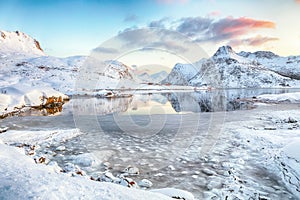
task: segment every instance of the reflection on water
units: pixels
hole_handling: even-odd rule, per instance
[[[251,100],[262,94],[276,94],[300,91],[300,89],[295,89],[287,88],[285,89],[232,89],[207,91],[187,92],[178,92],[138,94],[131,96],[116,98],[77,97],[72,99],[64,105],[60,106],[38,109],[29,109],[20,114],[20,116],[45,116],[62,114],[62,115],[75,113],[78,115],[105,115],[115,113],[119,113],[125,115],[143,115],[166,114],[181,114],[205,112],[225,111],[242,110],[252,109],[254,106]]]
[[[245,110],[253,108],[253,101],[250,100],[262,94],[275,94],[300,91],[300,89],[290,89],[238,89],[216,90],[208,91],[186,92],[175,92],[151,94],[136,94],[130,97],[114,98],[81,98],[71,99],[73,107],[77,115],[104,115],[114,113],[121,113],[125,115],[142,115],[165,114],[179,114],[192,113],[207,112],[222,111]]]
[[[120,98],[75,98],[71,100],[71,105],[68,105],[68,109],[71,109],[75,111],[73,112],[79,115],[96,115],[94,114],[100,115],[104,115],[116,112],[126,112],[132,105],[132,97],[122,97]]]
[[[59,106],[47,107],[43,108],[30,108],[26,110],[24,110],[19,114],[17,115],[22,116],[52,116],[61,114],[61,113],[63,109],[63,105],[61,105]]]

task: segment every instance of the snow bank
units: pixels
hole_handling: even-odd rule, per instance
[[[279,102],[294,103],[300,103],[300,92],[294,92],[296,93],[292,93],[274,94],[267,94],[258,96],[257,99],[264,102],[270,102],[277,103],[275,102],[281,103]]]
[[[164,195],[131,188],[127,188],[116,184],[92,181],[81,177],[69,177],[64,174],[58,174],[52,171],[50,166],[42,165],[37,165],[31,158],[19,153],[15,147],[11,147],[1,144],[0,145],[0,189],[1,199],[81,199],[97,199],[101,200],[120,199],[136,200],[143,199],[171,199]]]
[[[150,191],[152,192],[159,193],[163,194],[172,198],[178,199],[193,200],[194,200],[194,195],[189,192],[183,190],[172,188],[164,188],[160,189],[155,189]]]
[[[11,144],[15,143],[32,144],[41,144],[47,142],[62,142],[72,138],[80,135],[83,134],[79,129],[72,129],[68,130],[57,130],[37,131],[20,131],[10,130],[1,134],[0,135],[0,141],[1,139],[4,143]]]

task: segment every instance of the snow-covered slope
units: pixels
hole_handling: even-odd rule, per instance
[[[0,44],[0,89],[6,87],[13,87],[17,89],[20,87],[25,87],[29,88],[36,87],[45,87],[52,88],[66,94],[79,94],[83,91],[74,91],[80,87],[76,87],[76,82],[80,81],[82,74],[80,74],[83,70],[79,70],[82,68],[86,68],[86,62],[89,57],[83,56],[75,56],[64,58],[59,58],[45,55],[37,41],[26,34],[18,31],[14,32],[1,31]],[[133,77],[129,67],[117,61],[107,61],[105,70],[99,70],[97,65],[91,66],[93,69],[88,71],[87,78],[92,77],[96,77],[95,81],[99,81],[102,83],[97,85],[102,88],[91,88],[94,89],[100,89],[113,88],[119,80],[132,80]]]
[[[38,41],[34,39],[30,36],[22,32],[18,31],[12,32],[4,31],[0,31],[0,57],[5,57],[5,54],[9,54],[7,53],[18,55],[22,54],[38,56],[45,55]]]
[[[215,54],[209,59],[204,59],[194,64],[176,64],[175,66],[163,83],[168,83],[176,85],[186,85],[184,84],[195,86],[210,85],[214,87],[231,88],[244,88],[267,87],[300,86],[300,82],[294,73],[299,73],[299,79],[300,77],[300,57],[288,57],[286,58],[280,57],[270,52],[258,52],[252,53],[242,52],[237,54],[230,46],[224,46],[219,48]],[[284,65],[289,61],[291,65]],[[285,60],[291,60],[286,62]]]
[[[162,82],[163,83],[169,83],[179,85],[189,85],[189,81],[199,72],[200,68],[200,66],[196,64],[183,64],[177,63],[174,67],[170,73]]]
[[[240,52],[239,55],[244,57],[254,62],[260,63],[262,65],[268,69],[277,72],[278,74],[300,80],[300,56],[281,57],[271,52],[267,51],[259,51],[254,53],[246,52]]]
[[[83,67],[82,66],[79,72],[78,71],[78,76],[76,80],[75,87],[76,92],[83,92],[89,94],[89,92],[93,92],[105,89],[124,89],[135,88],[137,81],[133,75],[131,68],[124,64],[116,60],[112,60],[100,61],[92,57],[88,57]]]

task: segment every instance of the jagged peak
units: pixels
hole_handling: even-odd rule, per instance
[[[217,52],[213,55],[212,60],[218,62],[223,62],[225,60],[231,59],[235,60],[240,63],[249,63],[249,61],[248,59],[237,54],[232,48],[233,47],[226,45],[228,46],[223,46],[218,49]]]
[[[231,55],[232,54],[236,54],[234,50],[233,51],[232,47],[227,45],[228,46],[223,46],[219,47],[219,48],[213,56],[214,57],[227,57]]]

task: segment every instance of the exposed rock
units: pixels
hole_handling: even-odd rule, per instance
[[[1,32],[1,36],[4,40],[6,37],[5,33]]]
[[[295,123],[299,122],[295,119],[291,117],[287,118],[289,119],[284,119],[284,122],[287,123]]]
[[[41,47],[39,42],[38,41],[34,39],[34,43],[37,49],[41,50],[43,53],[43,49]]]
[[[4,128],[0,127],[0,133],[6,132],[9,128],[7,127],[2,127]]]
[[[276,130],[278,128],[274,127],[264,127],[264,130]]]

